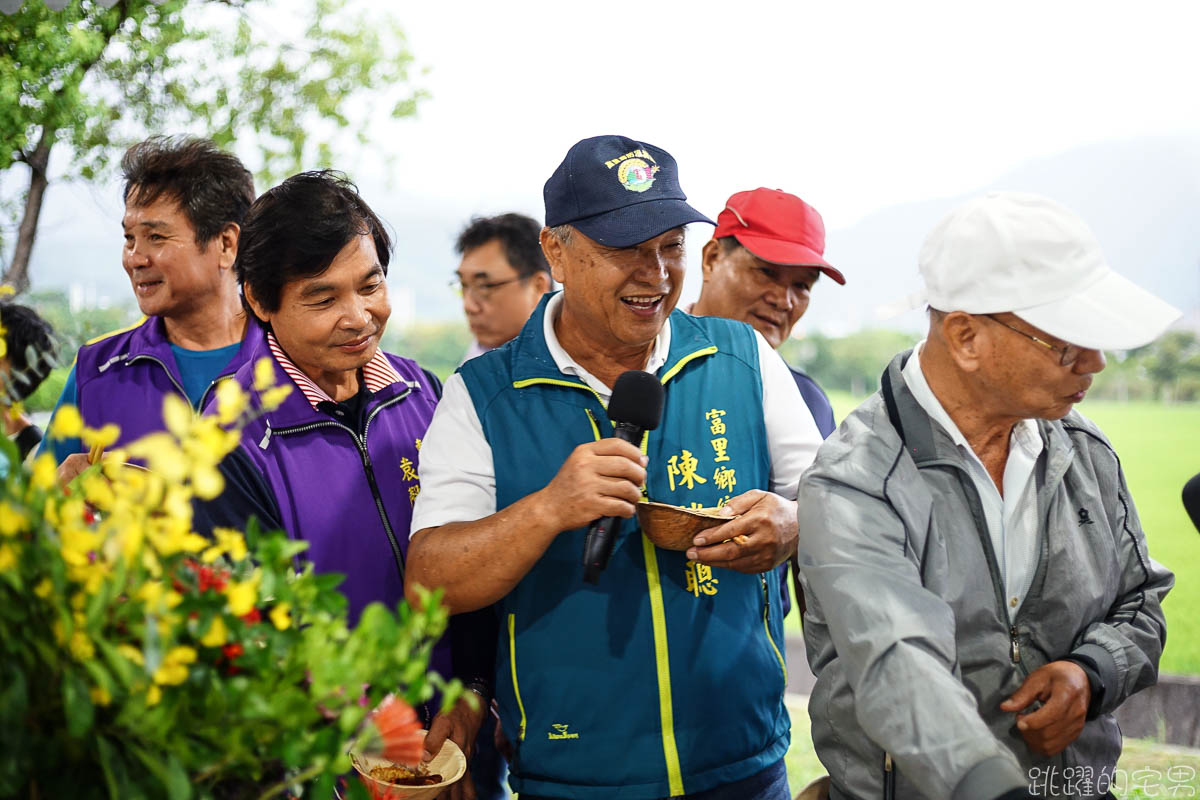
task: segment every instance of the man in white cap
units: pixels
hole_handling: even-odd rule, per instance
[[[818,678],[810,706],[816,751],[831,773],[833,799],[890,797],[971,800],[1026,797],[1107,798],[1122,737],[1111,713],[1125,698],[1155,682],[1166,629],[1160,603],[1173,584],[1173,574],[1152,560],[1116,455],[1104,434],[1074,409],[1106,362],[1101,349],[1129,349],[1153,341],[1179,313],[1111,270],[1083,220],[1056,203],[1034,195],[995,193],[966,203],[936,225],[919,254],[931,319],[926,340],[894,359],[882,377],[881,390],[850,416],[824,447],[801,483],[798,508],[821,508],[822,514],[800,514],[799,559],[808,601],[805,629],[809,660]]]

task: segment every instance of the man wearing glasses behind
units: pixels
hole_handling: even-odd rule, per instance
[[[455,249],[463,259],[450,286],[460,294],[469,326],[475,339],[464,361],[502,345],[516,337],[543,295],[553,287],[550,272],[539,242],[541,224],[522,214],[509,213],[491,217],[475,217],[460,234]]]

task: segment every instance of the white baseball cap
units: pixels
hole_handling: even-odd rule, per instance
[[[920,250],[919,267],[925,283],[925,300],[932,308],[946,312],[958,310],[973,314],[1010,312],[1043,331],[1070,344],[1093,349],[1131,349],[1151,342],[1182,315],[1180,311],[1115,272],[1107,263],[1091,230],[1080,217],[1056,202],[1037,195],[1012,192],[994,192],[972,200],[952,211],[933,228]]]

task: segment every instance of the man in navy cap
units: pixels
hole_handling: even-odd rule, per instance
[[[511,785],[524,798],[723,798],[785,800],[789,795],[783,759],[791,735],[785,706],[780,585],[768,573],[795,552],[795,490],[821,439],[811,416],[794,412],[803,402],[786,366],[759,333],[743,323],[674,312],[683,278],[685,224],[710,221],[688,205],[669,152],[625,137],[603,136],[577,142],[545,185],[546,223],[540,242],[562,291],[544,298],[516,340],[467,363],[449,381],[422,448],[422,490],[415,507],[407,586],[440,587],[453,614],[494,605],[500,620],[495,691],[503,727],[515,741]],[[613,437],[605,409],[618,375],[641,369],[658,376],[666,392],[663,419],[638,448]],[[644,488],[647,499],[691,507],[723,506],[738,518],[698,535],[685,553],[658,549],[643,535],[633,515]],[[587,525],[603,516],[623,517],[609,564],[595,585],[584,584],[581,557]]]

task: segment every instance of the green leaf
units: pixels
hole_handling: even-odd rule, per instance
[[[96,740],[98,755],[108,793],[110,798],[121,797],[120,787],[127,782],[126,769],[120,755],[105,736],[99,736]]]
[[[63,708],[67,723],[67,733],[74,738],[81,738],[91,729],[94,719],[94,710],[87,685],[78,673],[70,670],[64,672],[62,686]]]
[[[192,796],[191,784],[187,774],[179,760],[173,753],[167,757],[167,766],[165,784],[170,800],[187,800]]]

